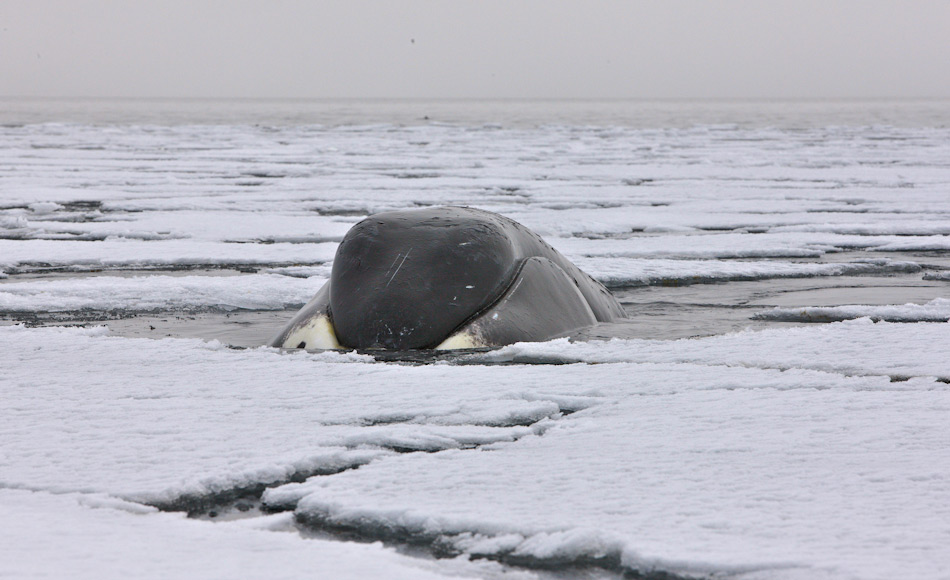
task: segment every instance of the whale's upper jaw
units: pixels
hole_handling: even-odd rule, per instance
[[[370,217],[353,227],[340,244],[334,261],[330,283],[329,308],[339,344],[350,348],[401,350],[432,348],[443,342],[452,332],[500,297],[510,283],[518,267],[511,241],[502,226],[484,217],[486,212],[469,213],[458,208],[434,208],[429,210],[384,213]]]

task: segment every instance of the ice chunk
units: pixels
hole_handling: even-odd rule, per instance
[[[825,322],[845,320],[863,317],[891,322],[947,322],[950,318],[950,299],[937,298],[924,304],[884,305],[849,305],[826,307],[778,308],[754,315],[758,319],[803,322]]]

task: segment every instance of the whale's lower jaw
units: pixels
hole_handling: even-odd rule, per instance
[[[481,348],[490,346],[482,342],[478,337],[471,333],[463,331],[454,334],[435,347],[435,350],[459,350]]]
[[[327,315],[323,314],[312,318],[304,324],[297,327],[289,333],[279,346],[283,348],[298,348],[312,350],[328,350],[345,348],[338,341],[332,323]]]

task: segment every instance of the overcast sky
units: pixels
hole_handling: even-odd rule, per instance
[[[653,1],[551,0],[219,0],[1,0],[0,5],[0,95],[13,96],[486,98],[758,98],[950,97],[950,0],[657,0]]]

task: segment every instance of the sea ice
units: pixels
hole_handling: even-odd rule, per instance
[[[160,275],[125,277],[103,276],[81,278],[7,283],[0,287],[0,311],[45,312],[88,310],[108,311],[113,310],[137,311],[214,309],[227,311],[237,309],[282,309],[303,306],[327,279],[318,277],[292,278],[275,274],[250,274],[241,276],[176,276]]]
[[[757,314],[756,318],[788,321],[811,322],[822,322],[846,320],[863,317],[894,322],[950,322],[950,299],[938,298],[924,304],[887,305],[883,306],[861,305],[850,305],[827,307],[777,308]]]
[[[293,579],[316,575],[331,578],[394,578],[410,580],[444,580],[450,578],[510,578],[518,580],[537,578],[533,573],[503,570],[488,561],[472,562],[463,558],[438,562],[401,555],[380,545],[301,538],[296,534],[274,532],[294,528],[287,513],[250,522],[246,520],[218,524],[185,518],[183,514],[149,513],[136,504],[125,504],[99,496],[75,493],[57,494],[0,488],[0,574],[13,578],[62,578],[98,580],[105,578],[175,578],[203,580],[242,578]]]
[[[925,304],[783,308],[765,317],[860,318],[827,324],[779,327],[694,339],[521,344],[424,364],[382,363],[362,354],[285,352],[180,338],[153,340],[111,335],[107,328],[0,328],[0,576],[295,577],[318,572],[335,577],[532,577],[536,574],[473,558],[555,567],[573,564],[755,579],[946,578],[950,573],[950,464],[943,459],[950,444],[950,323],[885,321],[948,320],[947,295]],[[447,204],[478,206],[523,222],[595,277],[614,287],[727,283],[768,278],[838,276],[936,281],[927,291],[940,293],[950,241],[950,128],[758,123],[650,127],[590,126],[583,121],[530,124],[370,123],[338,126],[254,124],[243,118],[220,124],[10,123],[0,128],[0,311],[7,322],[47,312],[82,311],[91,320],[156,311],[290,308],[307,301],[329,274],[337,242],[354,222],[377,211]],[[215,524],[160,510],[201,512],[263,491],[267,506],[292,512]],[[378,545],[304,538],[299,529],[346,532],[461,555],[449,560],[414,559]]]
[[[770,578],[801,569],[831,576],[889,577],[901,569],[926,575],[943,565],[947,515],[937,509],[950,476],[934,459],[950,441],[942,417],[949,405],[947,354],[933,345],[950,344],[950,324],[877,324],[861,321],[675,341],[554,342],[511,346],[467,361],[527,360],[587,364],[394,366],[346,354],[283,354],[271,349],[237,351],[194,340],[112,338],[104,329],[0,328],[5,389],[1,486],[39,491],[98,493],[158,506],[195,506],[230,491],[321,472],[303,484],[289,484],[266,493],[264,501],[281,508],[295,507],[299,519],[317,527],[348,526],[372,537],[384,528],[396,536],[445,544],[460,552],[517,561],[569,561],[603,557],[632,569],[660,569],[684,573],[771,571]]]

